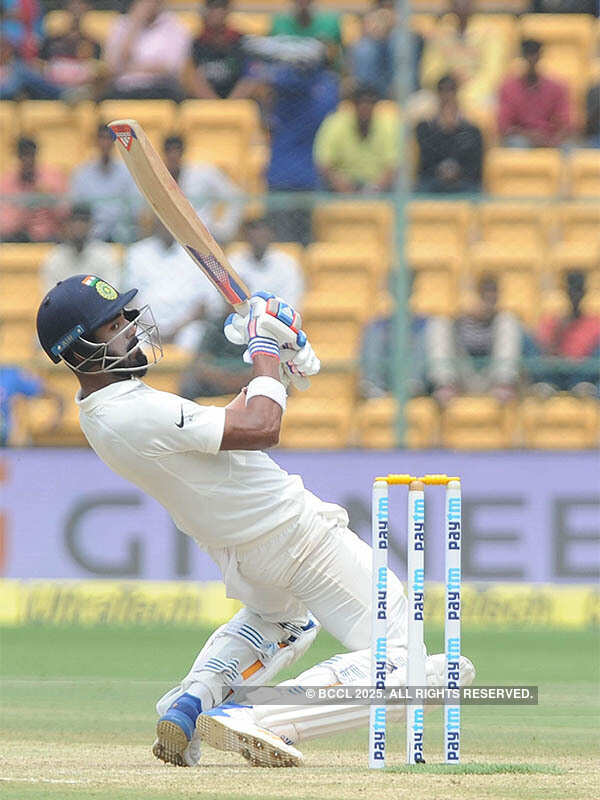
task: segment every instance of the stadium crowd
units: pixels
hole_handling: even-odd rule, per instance
[[[525,390],[540,398],[563,392],[597,398],[600,385],[600,276],[600,217],[596,176],[591,191],[577,193],[565,184],[565,166],[576,152],[586,152],[591,176],[600,172],[600,73],[596,39],[600,34],[593,0],[524,1],[520,13],[483,14],[475,0],[453,0],[436,6],[439,13],[416,13],[401,37],[394,2],[377,0],[353,13],[303,0],[293,0],[289,9],[270,14],[239,11],[227,0],[171,5],[161,0],[114,2],[7,0],[2,7],[0,49],[0,98],[9,113],[46,100],[82,117],[89,140],[81,150],[85,157],[68,156],[66,139],[61,164],[46,156],[42,123],[11,127],[0,168],[0,235],[5,244],[50,244],[39,263],[40,291],[75,272],[99,274],[117,286],[138,285],[142,302],[151,302],[166,343],[194,360],[176,384],[187,397],[221,396],[236,391],[248,377],[220,333],[226,309],[213,289],[194,279],[195,267],[165,229],[154,220],[114,147],[107,125],[112,102],[167,103],[157,115],[152,137],[172,174],[251,289],[274,290],[318,321],[318,304],[329,299],[318,261],[317,198],[327,196],[369,204],[389,197],[407,171],[413,199],[454,201],[457,215],[495,194],[493,159],[521,158],[526,173],[540,153],[557,172],[548,189],[532,192],[541,205],[554,202],[557,215],[564,197],[587,202],[586,258],[567,250],[551,281],[540,282],[544,303],[521,316],[508,299],[507,272],[495,268],[491,256],[463,282],[462,267],[453,275],[457,299],[427,303],[421,242],[412,243],[409,219],[406,261],[414,277],[408,338],[412,362],[405,380],[411,397],[428,397],[442,414],[461,395],[488,395],[502,408],[512,406]],[[386,267],[374,271],[371,286],[379,299],[359,323],[351,373],[353,403],[387,397],[395,388],[395,306],[387,289],[395,262],[393,236],[379,244]],[[204,158],[191,122],[194,100],[252,109],[246,116],[255,121],[244,157]],[[10,442],[10,403],[13,396],[54,396],[53,392],[1,347],[3,443]],[[458,259],[487,243],[473,242],[472,227],[485,232],[485,222],[479,218],[455,247]],[[567,23],[562,40],[551,23],[561,17],[574,24],[571,50]],[[47,422],[53,431],[63,410],[62,400]],[[398,74],[399,47],[407,75]]]

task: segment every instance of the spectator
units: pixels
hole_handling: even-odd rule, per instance
[[[416,133],[419,150],[419,174],[417,190],[423,192],[475,192],[481,190],[483,150],[483,143],[481,133],[478,128],[465,120],[460,113],[457,98],[457,84],[452,76],[445,76],[438,82],[439,112],[433,120],[418,123]]]
[[[367,399],[384,396],[394,391],[394,377],[400,367],[393,355],[399,351],[396,345],[395,316],[395,305],[391,296],[386,293],[381,296],[375,318],[366,325],[363,332],[360,361],[361,367],[359,390],[361,397]],[[419,315],[411,315],[409,329],[410,356],[406,388],[409,397],[420,396],[426,392],[424,338],[426,319]]]
[[[118,288],[121,284],[120,268],[111,245],[91,237],[92,219],[90,206],[82,203],[73,206],[69,220],[65,223],[65,234],[62,242],[52,249],[43,264],[41,273],[45,293],[59,282],[74,274],[85,273],[96,275],[101,274],[112,285]]]
[[[508,52],[508,43],[498,31],[478,25],[473,19],[474,0],[452,0],[451,7],[456,23],[451,25],[445,20],[440,21],[431,35],[426,38],[421,65],[421,87],[433,91],[443,75],[453,74],[458,82],[460,105],[464,109],[489,107],[495,104],[497,89],[504,73]]]
[[[586,147],[600,148],[600,83],[597,83],[590,87],[587,93],[586,100],[586,111],[585,136],[584,143]]]
[[[38,68],[32,64],[28,63],[17,54],[15,46],[6,38],[0,37],[0,100],[20,100],[24,99],[47,100],[59,99],[62,93],[60,88],[46,79]]]
[[[98,156],[78,168],[71,178],[70,195],[72,201],[88,203],[92,210],[92,237],[111,242],[123,242],[130,241],[134,238],[137,215],[142,205],[142,198],[126,166],[120,157],[115,157],[113,136],[106,125],[102,124],[98,127],[96,142],[98,151]]]
[[[584,272],[572,271],[565,274],[566,291],[569,303],[568,312],[562,316],[555,314],[542,316],[536,335],[537,355],[570,360],[562,364],[552,363],[530,371],[533,380],[562,391],[597,392],[600,387],[600,368],[598,358],[600,354],[600,316],[586,313],[582,309],[582,304],[586,294],[586,280]]]
[[[216,165],[205,163],[183,165],[184,142],[181,137],[174,135],[166,138],[164,142],[164,160],[169,171],[193,205],[201,219],[214,237],[221,243],[229,242],[237,233],[243,208],[243,192]]]
[[[193,363],[188,373],[183,376],[179,392],[184,397],[191,399],[202,397],[213,397],[237,393],[251,378],[251,369],[241,362],[239,346],[233,344],[223,337],[223,326],[230,309],[226,309],[220,316],[206,321],[202,338],[198,350],[194,355]]]
[[[204,28],[202,34],[193,41],[191,51],[191,61],[188,65],[186,73],[188,92],[191,97],[203,99],[232,98],[244,98],[252,94],[253,84],[244,78],[245,68],[245,57],[242,44],[243,35],[228,24],[227,18],[230,8],[229,0],[207,0],[204,13]]]
[[[63,200],[66,189],[66,181],[61,172],[52,167],[39,163],[37,159],[37,145],[34,140],[23,137],[18,140],[16,150],[19,163],[17,167],[6,172],[0,179],[0,237],[6,241],[26,242],[53,241],[57,239],[66,209]]]
[[[47,431],[51,432],[57,429],[60,423],[63,411],[63,402],[61,396],[54,391],[46,387],[41,379],[33,375],[19,366],[7,364],[0,364],[0,447],[5,447],[12,444],[23,444],[24,442],[14,442],[15,434],[13,422],[14,401],[17,397],[40,398],[48,398],[54,402],[54,413],[48,421]]]
[[[168,343],[172,342],[191,353],[197,350],[204,328],[204,320],[222,313],[224,302],[218,292],[196,267],[181,245],[176,242],[166,228],[156,219],[153,235],[130,246],[126,255],[125,270],[126,278],[124,283],[137,287],[139,291],[136,300],[140,305],[150,304],[161,333],[162,340]]]
[[[82,18],[89,9],[88,0],[69,0],[65,9],[69,14],[69,26],[65,32],[59,35],[45,38],[40,49],[40,57],[46,64],[44,73],[47,80],[64,90],[79,90],[78,95],[72,94],[73,99],[80,99],[97,94],[102,79],[105,75],[105,64],[100,60],[101,48],[99,43],[84,34],[81,27]]]
[[[326,47],[328,63],[333,66],[340,66],[342,40],[339,14],[327,11],[313,11],[313,0],[293,0],[293,12],[276,13],[273,18],[272,26],[270,32],[272,36],[282,35],[313,38],[322,42]]]
[[[394,183],[399,161],[400,130],[398,116],[388,110],[377,106],[379,96],[373,87],[359,87],[354,91],[351,106],[342,107],[326,118],[318,131],[314,146],[315,160],[326,188],[332,191],[344,193],[365,192],[385,192],[391,190]]]
[[[105,58],[112,75],[113,82],[106,96],[117,99],[170,99],[181,101],[183,94],[179,80],[187,59],[190,45],[190,35],[185,27],[172,12],[165,10],[164,0],[134,0],[129,12],[117,20],[106,41]]]
[[[396,39],[396,23],[395,4],[390,0],[374,0],[373,6],[362,19],[362,37],[348,50],[348,63],[350,72],[358,84],[373,86],[382,97],[393,98],[395,80],[397,76],[395,47]],[[412,38],[412,70],[410,86],[414,92],[419,88],[418,76],[424,41],[420,34],[410,34]]]
[[[267,172],[268,188],[273,191],[312,191],[318,188],[318,176],[313,157],[313,144],[316,133],[325,117],[336,108],[338,101],[338,80],[336,75],[325,66],[325,47],[317,40],[292,37],[277,36],[264,38],[258,37],[248,46],[253,48],[249,72],[252,79],[268,89],[270,97],[269,107],[265,111],[270,137],[270,161]],[[271,223],[278,241],[299,241],[306,245],[311,237],[311,208],[299,203],[293,207],[289,204],[272,212]]]
[[[284,298],[294,308],[301,309],[305,286],[301,267],[297,260],[273,244],[273,232],[265,217],[246,221],[245,232],[249,248],[230,254],[230,263],[249,287],[251,294],[260,291],[267,291]]]
[[[541,44],[534,40],[523,40],[522,45],[522,54],[527,66],[522,75],[508,77],[501,87],[499,97],[498,126],[505,147],[557,147],[564,143],[569,133],[569,107],[568,88],[563,84],[538,72],[538,64],[541,54]]]
[[[519,362],[521,351],[521,331],[517,320],[508,312],[500,311],[497,307],[497,284],[494,276],[484,275],[479,279],[477,304],[471,312],[460,317],[455,322],[445,317],[433,317],[428,320],[425,332],[425,342],[428,378],[432,384],[436,400],[444,407],[460,392],[473,393],[490,392],[502,402],[507,402],[515,397],[519,371]]]
[[[27,61],[31,61],[38,54],[38,48],[42,35],[42,14],[39,2],[35,0],[3,0],[1,10],[1,26],[0,37],[5,38],[15,47],[20,57]]]

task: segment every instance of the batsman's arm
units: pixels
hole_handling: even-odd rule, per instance
[[[274,446],[278,443],[283,410],[281,405],[270,397],[263,395],[254,395],[245,403],[235,401],[226,408],[224,431],[220,450],[258,450]],[[265,355],[257,355],[253,361],[253,378],[264,377],[274,379],[284,390],[279,380],[279,359]]]

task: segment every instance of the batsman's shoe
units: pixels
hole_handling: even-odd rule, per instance
[[[201,700],[186,692],[178,698],[158,721],[156,730],[157,738],[153,746],[152,751],[155,757],[165,762],[180,766],[193,766],[199,761],[199,743],[197,739],[193,741],[197,719],[201,711]]]
[[[299,751],[271,731],[256,724],[248,713],[238,707],[226,705],[211,710],[199,716],[196,725],[201,740],[211,746],[220,750],[239,753],[254,766],[267,767],[295,767],[303,765],[304,757]]]

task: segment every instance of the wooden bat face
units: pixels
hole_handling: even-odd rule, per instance
[[[247,315],[249,290],[231,266],[222,250],[204,225],[157,153],[141,127],[135,120],[117,120],[108,124],[123,159],[140,190],[161,221],[228,302],[241,314]]]

